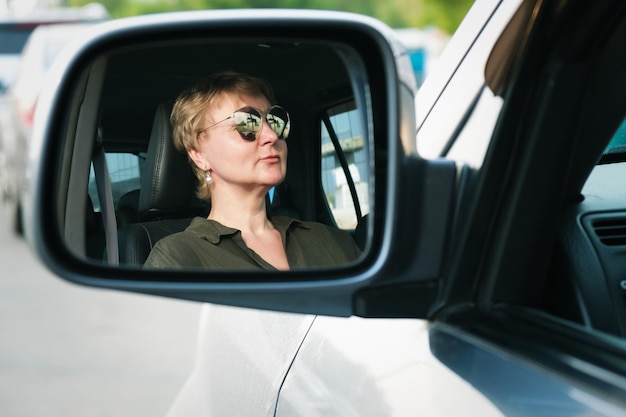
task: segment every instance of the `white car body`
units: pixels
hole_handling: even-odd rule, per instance
[[[437,360],[429,350],[428,324],[426,320],[342,318],[280,313],[206,304],[203,308],[199,332],[198,353],[193,372],[169,413],[169,417],[196,415],[213,416],[225,415],[276,416],[412,416],[417,409],[429,416],[472,415],[501,416],[501,412],[478,391]],[[450,392],[454,392],[454,401],[450,400]]]

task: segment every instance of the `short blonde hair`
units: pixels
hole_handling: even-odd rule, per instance
[[[207,108],[213,105],[217,97],[224,93],[248,95],[254,97],[265,97],[271,104],[275,104],[274,92],[270,84],[265,80],[242,73],[226,71],[212,74],[206,77],[193,87],[182,92],[175,101],[170,118],[173,131],[172,135],[174,144],[178,150],[188,156],[188,151],[198,147],[198,133],[202,117]],[[207,174],[188,158],[193,171],[198,181],[197,196],[201,199],[210,201],[210,188],[205,179]]]

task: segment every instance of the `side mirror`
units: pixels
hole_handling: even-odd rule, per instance
[[[60,58],[39,101],[29,159],[24,204],[26,236],[44,263],[61,277],[80,284],[216,303],[294,312],[337,315],[424,317],[436,298],[455,186],[456,168],[452,162],[423,160],[415,153],[415,81],[409,59],[389,28],[374,19],[338,12],[257,10],[177,13],[126,19],[100,24]],[[226,69],[250,73],[267,79],[273,85],[279,100],[293,115],[289,142],[288,193],[301,219],[338,226],[337,195],[330,197],[324,181],[326,157],[338,161],[335,169],[345,177],[345,197],[350,215],[364,227],[363,253],[356,261],[329,268],[295,268],[288,272],[267,271],[170,269],[156,270],[143,268],[142,262],[109,262],[128,237],[121,225],[120,200],[111,182],[103,181],[99,195],[91,193],[98,168],[93,162],[99,153],[134,155],[138,160],[139,195],[155,184],[148,167],[156,120],[161,108],[203,75]],[[168,193],[159,207],[143,207],[141,195],[135,225],[174,219],[184,223],[195,206],[185,193],[190,183],[180,182],[164,188]],[[94,240],[89,227],[101,225],[105,233]],[[349,124],[361,136],[340,137]],[[87,253],[97,244],[102,244],[102,256]],[[347,224],[347,232],[356,234],[355,224]],[[355,186],[357,176],[366,186]],[[138,245],[153,245],[150,238]],[[370,215],[364,216],[364,200]],[[322,143],[329,136],[331,145]]]

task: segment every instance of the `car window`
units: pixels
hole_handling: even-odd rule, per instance
[[[328,110],[326,121],[322,121],[321,127],[322,185],[326,198],[336,224],[340,228],[348,230],[355,229],[360,217],[369,212],[369,177],[367,147],[364,143],[363,122],[360,117],[360,113],[351,104],[334,107]]]
[[[438,64],[449,69],[449,60],[456,61],[462,58],[453,75],[436,67],[429,73],[428,79],[418,91],[416,108],[418,128],[417,139],[417,150],[422,157],[429,158],[443,157],[464,163],[476,169],[481,168],[491,140],[491,137],[502,107],[503,100],[491,91],[485,78],[485,70],[498,36],[479,36],[473,45],[465,45],[473,39],[471,32],[464,36],[455,35],[442,54]],[[489,21],[483,30],[487,33],[501,33],[517,10],[520,2],[512,1],[503,4]],[[479,15],[485,11],[480,6],[473,11]],[[465,34],[465,27],[460,27],[461,33]]]
[[[143,162],[145,159],[145,153],[134,154],[132,153],[107,153],[106,158],[111,184],[114,204],[117,208],[117,204],[122,196],[140,188],[140,181]],[[89,185],[88,192],[96,212],[100,212],[101,210],[93,166],[90,171]]]
[[[619,162],[626,161],[626,118],[621,124],[613,136],[609,144],[605,150],[602,157],[600,163]]]

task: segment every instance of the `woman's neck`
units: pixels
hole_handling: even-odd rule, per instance
[[[267,229],[271,224],[267,218],[265,195],[255,195],[249,193],[235,198],[231,196],[228,198],[220,198],[220,196],[213,195],[211,201],[211,210],[208,216],[208,219],[216,221],[226,226],[238,229],[244,232],[257,234]]]
[[[222,193],[214,193],[212,197],[212,207],[208,219],[217,221],[225,226],[241,230],[241,237],[247,246],[267,262],[280,270],[289,270],[289,264],[281,234],[274,227],[267,217],[266,208],[265,192],[252,193],[248,192],[237,195],[226,195]]]

